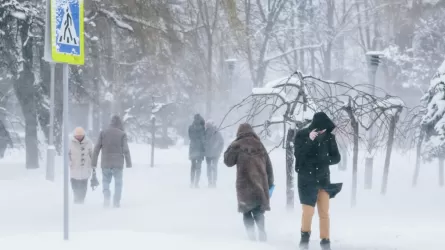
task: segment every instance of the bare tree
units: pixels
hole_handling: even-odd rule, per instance
[[[360,134],[359,128],[369,129],[377,123],[381,125],[388,122],[387,112],[398,111],[393,115],[394,119],[389,118],[391,136],[387,144],[388,150],[385,168],[389,169],[390,160],[395,130],[395,126],[402,107],[400,99],[388,96],[380,97],[374,96],[363,90],[370,86],[364,85],[357,87],[353,87],[343,82],[334,82],[326,81],[310,76],[304,76],[298,71],[286,80],[269,83],[265,87],[253,89],[253,93],[232,109],[229,113],[243,106],[250,106],[249,110],[238,121],[244,120],[251,123],[255,120],[261,120],[253,127],[262,127],[260,134],[267,134],[271,125],[282,124],[284,137],[275,148],[282,147],[286,149],[287,203],[288,207],[293,207],[293,171],[291,171],[293,162],[290,158],[292,154],[292,142],[296,132],[310,122],[311,116],[318,110],[322,110],[328,113],[338,125],[338,133],[343,138],[351,138],[353,145],[353,169],[351,206],[356,205],[358,158],[359,146],[360,141],[366,142]],[[229,124],[225,126],[220,126],[221,130],[235,124]],[[339,90],[336,95],[332,95],[334,88]],[[381,141],[384,136],[383,131],[379,136]]]

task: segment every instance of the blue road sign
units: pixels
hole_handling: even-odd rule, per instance
[[[63,63],[76,64],[83,64],[84,60],[84,46],[83,41],[84,33],[83,9],[84,5],[83,0],[52,0],[51,8],[52,10],[52,46],[53,44],[52,55],[54,61]]]

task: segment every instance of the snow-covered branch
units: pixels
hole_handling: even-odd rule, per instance
[[[108,18],[112,20],[119,28],[125,29],[132,32],[134,31],[132,26],[122,20],[122,17],[115,13],[101,8],[100,9],[99,7],[98,12],[104,15]]]
[[[311,49],[317,49],[321,47],[323,45],[321,44],[316,44],[318,45],[313,45],[303,46],[291,49],[277,55],[273,56],[271,56],[264,58],[263,62],[267,62],[273,60],[278,59],[282,57],[292,53],[296,51]]]

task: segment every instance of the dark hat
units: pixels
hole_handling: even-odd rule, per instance
[[[332,132],[335,128],[336,126],[330,118],[323,112],[319,112],[314,114],[310,127],[311,130],[316,129],[319,131],[327,129],[325,130],[328,132]]]

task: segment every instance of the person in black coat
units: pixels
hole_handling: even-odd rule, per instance
[[[203,159],[204,161],[205,151],[205,121],[200,114],[195,114],[193,124],[189,126],[188,133],[190,141],[189,148],[189,158],[192,162],[191,171],[191,187],[198,188],[201,174],[201,168]]]
[[[323,250],[330,249],[329,221],[329,199],[335,197],[341,190],[343,184],[331,184],[330,179],[330,171],[329,166],[334,165],[339,163],[341,159],[335,137],[331,132],[335,129],[335,125],[325,113],[321,112],[315,114],[309,127],[302,129],[296,135],[294,144],[295,148],[296,166],[296,171],[298,174],[298,190],[300,201],[303,207],[300,248],[307,249],[311,232],[311,225],[315,207],[317,205],[320,222],[320,231],[321,245]]]

